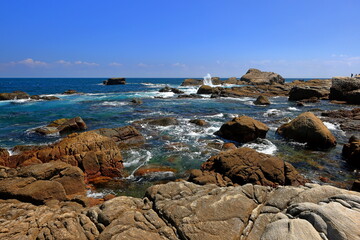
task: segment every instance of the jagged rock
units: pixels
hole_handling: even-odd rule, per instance
[[[165,126],[174,125],[178,125],[179,123],[177,119],[173,117],[165,117],[161,118],[155,118],[145,119],[133,122],[135,123],[133,124],[147,124],[152,125]]]
[[[197,94],[219,94],[221,92],[222,88],[218,87],[212,87],[207,85],[203,85],[198,89]]]
[[[30,159],[37,159],[44,163],[55,160],[60,160],[75,166],[79,166],[85,173],[88,178],[94,176],[100,175],[112,177],[117,177],[122,176],[123,172],[122,156],[121,155],[120,150],[117,145],[112,139],[90,131],[78,134],[76,133],[70,135],[59,142],[40,149],[31,150],[20,153],[22,154],[10,156],[10,163],[9,167],[15,167]]]
[[[71,90],[65,90],[67,91],[63,92],[63,94],[68,95],[77,94],[79,93],[75,90],[69,89]]]
[[[276,157],[258,152],[249,148],[244,147],[219,153],[219,154],[212,157],[202,164],[202,168],[203,173],[199,179],[197,176],[191,175],[190,180],[200,184],[207,183],[204,179],[204,176],[209,174],[219,178],[219,176],[215,176],[212,172],[221,174],[223,180],[217,180],[217,182],[225,182],[224,186],[232,183],[241,184],[250,183],[269,186],[284,185],[292,185],[297,186],[305,183],[306,181],[296,170],[292,165]],[[213,181],[208,183],[217,183]],[[228,179],[232,180],[230,183]]]
[[[289,97],[289,101],[296,101],[313,98],[314,97],[319,99],[322,98],[326,98],[329,94],[329,89],[325,89],[321,87],[308,87],[310,86],[301,87],[295,86],[290,90]]]
[[[14,91],[11,93],[0,93],[0,100],[8,100],[25,99],[29,99],[30,97],[30,95],[24,92],[20,91]]]
[[[336,139],[320,119],[316,117],[312,112],[306,112],[301,114],[289,123],[284,124],[278,128],[276,132],[285,138],[294,140],[298,142],[305,143],[312,148],[318,148],[323,149],[332,147],[336,145]]]
[[[198,79],[185,79],[181,85],[182,86],[196,86],[203,85],[203,80],[201,79],[202,80]]]
[[[349,164],[357,168],[360,168],[360,139],[358,139],[354,136],[353,136],[349,139],[349,143],[343,145],[342,154],[346,159]]]
[[[104,128],[91,131],[107,137],[111,138],[114,142],[118,144],[119,148],[122,149],[133,147],[137,147],[142,145],[145,143],[145,139],[142,135],[137,129],[132,126],[127,126],[123,127],[108,129],[110,128]]]
[[[277,83],[284,84],[285,80],[282,76],[276,73],[272,72],[263,72],[257,69],[254,69],[252,68],[248,70],[245,75],[242,76],[240,80],[243,81],[247,82],[251,84],[273,84]]]
[[[126,79],[124,78],[110,78],[104,81],[103,82],[104,85],[122,85],[126,84]]]
[[[35,129],[35,133],[36,132],[43,135],[48,135],[60,133],[61,134],[63,133],[67,133],[77,131],[85,130],[87,129],[87,125],[86,124],[81,117],[77,117],[70,119],[66,118],[60,119],[55,120],[45,127],[43,127]]]
[[[266,96],[260,95],[254,102],[255,105],[270,105],[270,101],[269,100]]]
[[[199,126],[205,126],[209,124],[204,120],[198,119],[192,119],[194,120],[190,120],[189,122],[195,124]]]
[[[246,116],[239,116],[241,117],[236,117],[230,121],[222,125],[219,131],[215,132],[215,134],[226,139],[227,139],[239,142],[244,143],[255,140],[257,138],[265,138],[266,134],[269,129],[265,124],[258,121],[250,117]]]
[[[98,240],[115,239],[143,239],[156,240],[160,239],[175,240],[178,238],[173,228],[168,226],[164,220],[160,218],[156,212],[152,208],[152,203],[145,198],[144,200],[130,197],[124,197],[118,197],[110,200],[97,207],[92,208],[87,211],[87,214],[99,229],[101,229],[101,233]]]
[[[330,94],[329,98],[330,100],[334,100],[347,101],[348,103],[355,104],[360,104],[360,78],[340,77],[334,77],[332,80],[332,85],[330,89]]]

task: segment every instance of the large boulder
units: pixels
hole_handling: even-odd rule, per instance
[[[87,129],[87,125],[86,124],[81,117],[70,118],[64,118],[55,120],[45,127],[43,127],[35,129],[35,133],[36,132],[43,135],[47,135],[56,134],[60,133],[60,134],[73,132],[76,131],[86,130]]]
[[[217,155],[212,157],[202,164],[201,171],[203,172],[200,176],[198,172],[191,172],[190,181],[201,184],[214,183],[218,182],[212,182],[211,179],[222,178],[225,185],[240,184],[242,185],[248,183],[270,186],[283,185],[293,185],[297,186],[305,183],[306,181],[296,170],[290,163],[287,163],[276,157],[258,152],[252,149],[244,147],[221,152]],[[211,181],[204,181],[204,178],[209,180]]]
[[[203,85],[203,80],[201,79],[186,79],[182,82],[181,86],[198,86]]]
[[[329,99],[333,100],[346,101],[349,103],[354,104],[360,104],[360,78],[340,77],[334,77],[332,80],[332,85],[330,89],[330,94]]]
[[[291,89],[289,95],[289,101],[297,101],[301,100],[308,99],[315,97],[321,99],[319,98],[324,98],[328,96],[329,94],[329,90],[321,87],[308,87],[310,86],[300,87],[296,86]]]
[[[126,84],[126,79],[124,78],[110,78],[104,81],[103,82],[104,85],[122,85]]]
[[[10,156],[9,167],[15,167],[29,161],[39,161],[44,163],[56,160],[60,160],[75,166],[79,166],[85,173],[88,179],[95,176],[100,176],[119,177],[123,175],[122,169],[123,169],[122,157],[119,148],[115,142],[110,138],[90,131],[78,134],[76,133],[70,135],[59,142],[40,149],[36,149],[22,152],[22,154]]]
[[[336,146],[336,140],[332,133],[329,130],[323,123],[320,119],[316,117],[312,112],[306,112],[301,114],[290,122],[283,125],[278,128],[276,132],[285,138],[294,140],[298,142],[305,143],[311,148],[320,149],[324,149]]]
[[[285,80],[282,76],[276,73],[272,72],[263,72],[257,69],[254,69],[252,68],[248,70],[245,75],[242,76],[240,80],[251,84],[274,84],[278,83],[280,84],[284,84]]]
[[[269,129],[265,124],[250,117],[246,116],[239,116],[241,117],[236,117],[230,121],[229,121],[222,125],[219,131],[215,132],[215,134],[223,138],[239,142],[244,143],[255,140],[257,138],[265,138],[266,134]]]
[[[0,93],[0,100],[8,100],[25,99],[29,99],[30,97],[30,95],[22,91],[15,91],[11,93]]]
[[[349,143],[343,145],[342,154],[349,164],[355,167],[360,169],[360,139],[359,139],[354,136],[353,136],[349,139]]]
[[[142,135],[137,129],[132,126],[124,126],[126,127],[113,128],[111,129],[107,128],[103,128],[91,131],[110,138],[116,143],[117,143],[120,149],[123,149],[131,147],[135,147],[143,145],[145,143],[145,139]]]
[[[266,96],[260,95],[253,103],[256,105],[270,105],[270,101],[269,100]]]

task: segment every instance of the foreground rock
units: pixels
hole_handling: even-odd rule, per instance
[[[42,162],[44,163],[56,160],[60,160],[74,166],[79,166],[84,172],[88,179],[99,176],[118,177],[123,175],[122,168],[123,170],[122,157],[119,148],[115,142],[110,138],[90,131],[78,134],[76,133],[70,135],[59,142],[39,149],[25,151],[18,155],[10,156],[7,167],[16,167],[20,165],[25,165]]]
[[[334,77],[332,80],[332,85],[330,89],[330,94],[329,99],[333,100],[346,101],[347,103],[354,104],[360,104],[360,78],[340,77]]]
[[[37,204],[46,202],[50,200],[56,200],[63,201],[68,199],[70,195],[76,195],[74,194],[85,195],[85,185],[83,172],[78,168],[60,161],[53,161],[48,163],[33,165],[16,169],[4,167],[0,167],[0,199],[6,199],[10,198],[32,203]]]
[[[242,76],[240,80],[251,84],[276,84],[274,83],[284,84],[285,80],[282,76],[276,73],[272,72],[263,72],[257,69],[253,69],[253,68],[247,71],[245,75]]]
[[[124,149],[133,147],[137,147],[142,145],[145,143],[145,139],[142,135],[137,129],[132,126],[127,126],[123,127],[108,129],[110,128],[104,128],[91,131],[94,132],[103,136],[111,138],[118,146],[120,149]]]
[[[330,91],[326,88],[320,87],[310,87],[308,86],[304,87],[300,87],[296,86],[291,89],[289,95],[289,101],[297,101],[301,100],[314,98],[323,99],[328,98],[329,92]]]
[[[354,136],[353,136],[349,139],[349,143],[345,144],[344,145],[342,151],[343,156],[345,157],[348,163],[356,168],[360,169],[360,139],[359,139]]]
[[[260,95],[254,102],[255,105],[270,105],[270,102],[268,98],[262,95]]]
[[[104,85],[122,85],[126,84],[126,79],[124,78],[110,78],[104,81],[103,82]]]
[[[301,114],[290,122],[283,125],[278,128],[276,132],[282,136],[288,139],[303,143],[307,143],[307,146],[314,149],[324,149],[336,146],[336,139],[329,130],[323,123],[323,122],[312,113],[310,112],[306,112]]]
[[[265,138],[266,134],[269,129],[266,125],[250,117],[246,116],[241,116],[233,119],[222,125],[219,131],[215,132],[214,134],[224,138],[242,143],[244,143],[255,140],[257,138]]]
[[[202,165],[201,170],[192,170],[190,177],[190,181],[200,184],[215,184],[222,186],[237,184],[244,184],[249,183],[268,186],[287,185],[291,185],[296,186],[304,184],[306,181],[296,170],[290,163],[287,163],[276,157],[270,155],[259,153],[252,149],[244,147],[219,153],[218,155],[212,157],[204,163]]]
[[[77,117],[70,119],[66,118],[55,120],[45,127],[35,129],[35,133],[36,132],[43,135],[47,135],[56,134],[60,133],[60,134],[73,132],[76,131],[86,130],[87,129],[87,125],[86,124],[81,117]]]
[[[10,100],[25,99],[29,99],[30,97],[30,95],[24,92],[20,91],[15,91],[11,93],[0,93],[0,100]]]

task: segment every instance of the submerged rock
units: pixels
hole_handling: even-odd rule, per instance
[[[199,126],[205,126],[209,124],[204,120],[198,119],[192,119],[194,120],[190,120],[189,122],[195,124]]]
[[[87,129],[87,125],[86,124],[81,117],[77,117],[70,119],[68,118],[58,119],[52,122],[48,125],[45,127],[43,127],[35,129],[35,132],[44,135],[54,134],[61,133],[59,134],[66,133],[77,131],[85,130]]]
[[[25,99],[29,99],[30,97],[30,95],[22,91],[15,91],[11,93],[0,93],[0,100],[8,100]]]
[[[63,92],[63,94],[68,95],[77,94],[79,93],[75,90],[69,89],[71,90],[65,90],[67,91]]]
[[[161,118],[153,118],[145,119],[133,122],[135,123],[133,124],[147,124],[152,125],[165,126],[174,125],[178,125],[179,123],[177,119],[173,117],[165,117]]]
[[[176,88],[171,88],[168,86],[165,87],[159,90],[159,92],[172,92],[176,94],[183,94],[184,92]]]
[[[270,186],[283,185],[291,185],[296,186],[301,185],[307,182],[296,170],[290,163],[287,163],[276,157],[258,152],[249,148],[244,147],[219,153],[218,155],[212,157],[202,164],[201,171],[202,171],[201,175],[197,172],[191,172],[190,181],[202,184],[215,183],[219,182],[220,186],[236,184],[240,184],[242,185],[248,183]]]
[[[316,117],[312,112],[306,112],[301,114],[290,122],[282,125],[278,128],[276,132],[280,135],[288,139],[303,143],[307,143],[309,147],[317,149],[324,149],[336,146],[336,139],[329,130],[323,123],[320,119]]]
[[[143,104],[143,103],[142,99],[137,98],[133,98],[130,102],[135,104],[138,105]]]
[[[241,116],[233,119],[222,125],[219,131],[215,132],[214,134],[227,139],[239,142],[244,143],[255,140],[257,138],[265,138],[266,134],[269,129],[265,124],[247,116]]]
[[[45,96],[33,95],[32,94],[31,99],[36,100],[45,100],[49,101],[54,100],[59,100],[60,98],[53,96]]]
[[[260,95],[253,103],[256,105],[270,105],[270,102],[268,98],[262,95]]]
[[[263,72],[257,69],[254,69],[252,68],[248,70],[245,75],[242,76],[240,80],[251,84],[273,84],[277,83],[284,84],[285,80],[282,76],[276,73],[272,72]]]
[[[110,78],[104,81],[103,82],[104,85],[122,85],[126,84],[126,79],[124,78]]]

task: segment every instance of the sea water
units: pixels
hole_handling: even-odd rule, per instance
[[[249,97],[237,98],[210,98],[209,94],[200,99],[181,99],[172,93],[162,93],[158,90],[166,86],[179,88],[187,94],[196,93],[198,86],[181,87],[184,78],[128,78],[125,85],[104,86],[101,82],[107,78],[38,78],[28,79],[2,78],[0,82],[0,92],[24,91],[32,95],[58,96],[60,100],[48,101],[20,100],[0,101],[0,147],[10,149],[16,145],[36,145],[53,143],[64,137],[60,135],[46,136],[41,136],[32,131],[38,127],[43,126],[54,120],[61,118],[72,118],[78,116],[82,117],[90,130],[101,128],[111,128],[129,125],[138,120],[146,118],[165,117],[174,117],[178,119],[180,125],[164,126],[153,126],[141,125],[140,132],[146,137],[146,143],[143,147],[122,151],[125,168],[129,175],[123,179],[117,179],[113,184],[101,186],[100,191],[139,196],[143,194],[145,188],[154,183],[187,177],[189,169],[197,168],[211,156],[217,154],[226,140],[215,136],[214,132],[218,130],[222,124],[239,115],[247,115],[267,124],[270,128],[266,139],[244,144],[261,152],[278,156],[291,163],[303,174],[315,182],[319,182],[319,177],[324,176],[336,181],[350,182],[354,178],[354,174],[352,170],[341,157],[342,144],[348,141],[345,134],[338,126],[330,123],[325,123],[335,136],[338,143],[336,147],[325,151],[315,151],[307,149],[303,144],[287,141],[278,136],[275,132],[279,126],[305,111],[313,111],[319,115],[320,111],[338,109],[340,106],[324,101],[299,108],[294,102],[289,102],[286,97],[270,97],[271,106],[258,106],[253,104],[254,98]],[[175,173],[171,172],[159,173],[140,178],[131,174],[138,168],[149,164],[164,166],[175,169]],[[192,119],[202,119],[208,122],[208,126],[203,127],[188,123]],[[72,88],[82,94],[64,95],[63,92]],[[144,104],[136,105],[129,102],[134,98],[141,98]]]

